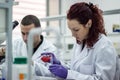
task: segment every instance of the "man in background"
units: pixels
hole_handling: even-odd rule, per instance
[[[20,26],[21,30],[22,38],[21,38],[14,40],[13,41],[13,60],[15,57],[24,56],[28,56],[26,55],[30,53],[27,53],[27,52],[28,36],[29,32],[31,29],[41,27],[40,21],[39,20],[36,16],[32,15],[26,15],[22,20]],[[41,53],[48,52],[56,53],[56,49],[57,50],[55,46],[51,43],[45,39],[43,35],[35,35],[33,39],[34,39],[33,42],[33,53],[32,57],[33,65],[33,70],[34,70],[36,75],[43,76],[43,75],[46,76],[49,71],[47,67],[42,63],[40,62],[42,62],[40,58],[41,54]],[[5,48],[0,48],[0,56],[4,56],[5,54]],[[47,74],[45,71],[44,73],[44,70],[48,70]],[[39,71],[37,70],[38,68],[39,70]],[[43,71],[40,71],[41,70]]]

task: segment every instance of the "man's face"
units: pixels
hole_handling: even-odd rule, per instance
[[[25,43],[27,43],[28,39],[28,35],[30,30],[33,28],[35,28],[35,25],[33,24],[27,25],[25,26],[21,24],[21,29],[22,37]],[[34,36],[34,44],[38,38],[38,36]]]

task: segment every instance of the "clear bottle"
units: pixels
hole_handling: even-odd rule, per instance
[[[16,57],[15,59],[14,57],[14,62],[12,68],[12,80],[28,80],[28,71],[27,62],[27,58],[25,57]]]
[[[2,74],[2,78],[0,80],[6,80],[6,76],[7,68],[6,63],[4,63],[1,65],[2,69],[1,70]]]

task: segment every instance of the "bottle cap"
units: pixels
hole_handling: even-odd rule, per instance
[[[14,64],[26,64],[27,62],[27,58],[25,57],[17,57],[15,58],[14,59]]]

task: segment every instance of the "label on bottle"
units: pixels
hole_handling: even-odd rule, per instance
[[[15,64],[14,63],[12,70],[13,68],[12,73],[12,80],[27,80],[27,76],[28,72],[27,73],[28,68],[27,70],[27,65]]]

